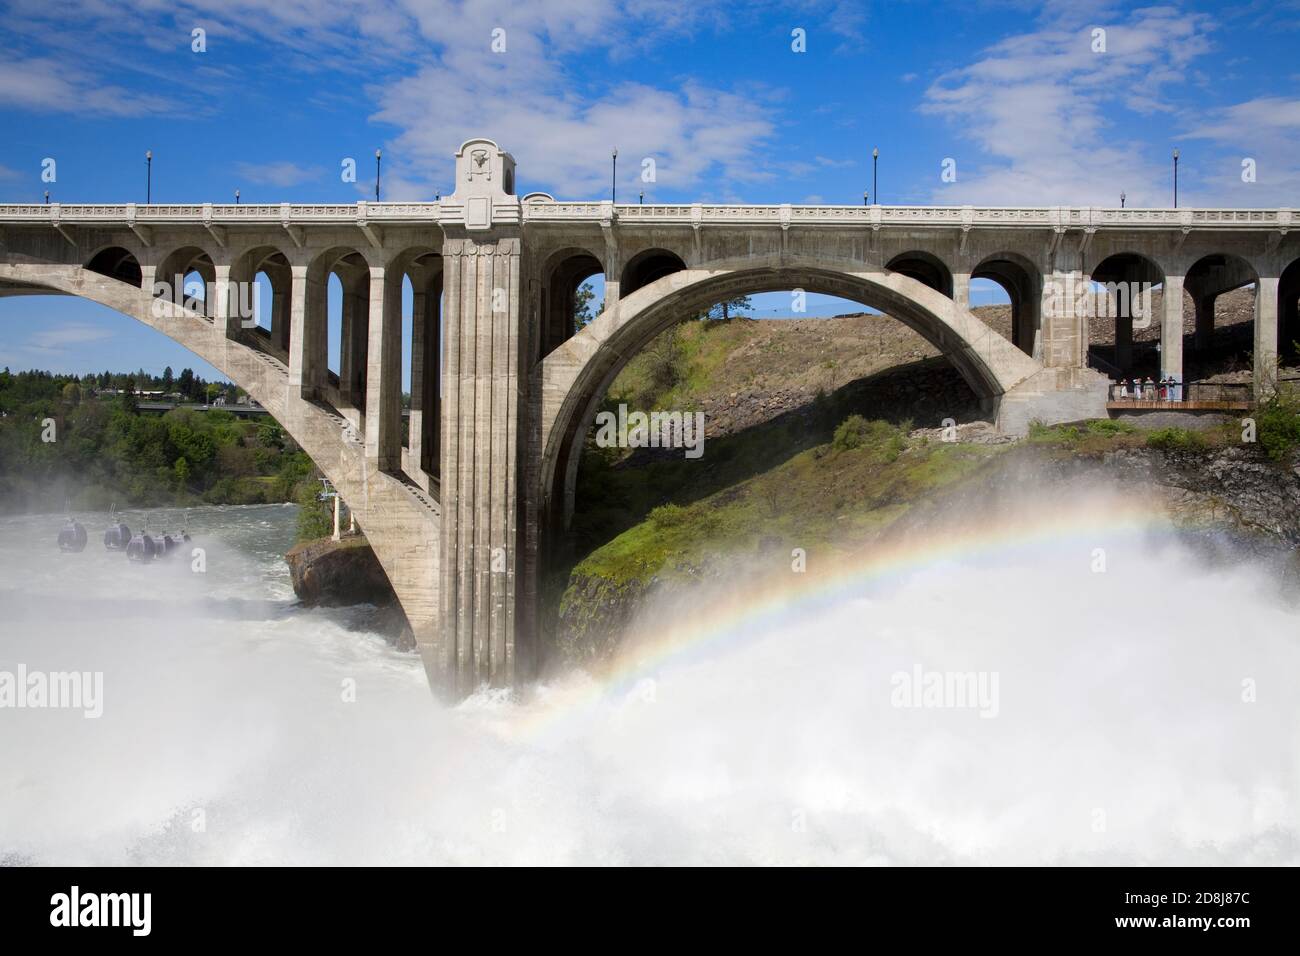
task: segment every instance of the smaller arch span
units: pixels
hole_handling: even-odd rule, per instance
[[[1042,352],[1040,337],[1042,320],[1041,313],[1043,282],[1041,271],[1031,260],[1019,253],[1007,251],[992,254],[981,260],[971,272],[971,278],[991,280],[1001,286],[1007,294],[1011,304],[1011,342],[1031,357],[1041,359]]]
[[[951,269],[936,255],[927,251],[913,250],[898,254],[891,258],[886,265],[887,269],[909,277],[949,298],[953,298],[954,284]]]
[[[623,268],[620,280],[620,295],[625,297],[666,276],[687,269],[683,259],[673,251],[660,247],[653,247],[642,250],[631,257]]]

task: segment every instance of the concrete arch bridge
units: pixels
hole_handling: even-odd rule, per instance
[[[457,151],[455,192],[435,203],[0,205],[0,296],[60,293],[98,301],[174,339],[236,382],[274,415],[347,499],[382,562],[412,626],[432,686],[453,698],[484,684],[513,686],[534,674],[544,656],[536,628],[537,580],[549,538],[571,515],[578,453],[599,396],[636,351],[676,320],[733,295],[796,288],[854,299],[896,317],[933,343],[957,368],[1001,428],[1019,432],[1034,418],[1049,422],[1104,415],[1108,378],[1089,366],[1090,319],[1047,293],[1072,281],[1156,280],[1166,289],[1160,324],[1162,370],[1182,377],[1182,291],[1212,320],[1215,296],[1248,283],[1256,287],[1255,384],[1263,392],[1275,381],[1279,330],[1295,338],[1300,252],[1288,209],[1130,209],[651,204],[558,201],[543,193],[516,196],[514,159],[490,140],[476,138]],[[970,281],[989,277],[1006,288],[1014,310],[1011,340],[993,331],[969,310]],[[605,276],[605,311],[582,330],[574,329],[573,304],[579,284],[597,273]],[[338,342],[330,342],[329,285],[342,303]],[[403,358],[403,288],[412,306],[410,354]],[[259,283],[273,292],[255,322],[249,294]],[[402,381],[410,371],[409,427],[402,434]],[[1133,333],[1117,319],[1115,359]],[[188,299],[177,292],[196,282],[205,294]]]

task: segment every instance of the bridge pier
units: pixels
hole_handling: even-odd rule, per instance
[[[442,644],[447,681],[459,696],[482,685],[511,686],[521,674],[521,650],[531,651],[527,636],[532,616],[516,614],[524,446],[520,428],[521,406],[527,399],[527,332],[522,326],[521,287],[522,247],[519,201],[513,194],[514,160],[488,140],[471,140],[456,155],[456,192],[445,203],[453,221],[444,220],[445,371],[440,479],[443,518],[441,562]]]
[[[1274,395],[1277,389],[1278,347],[1278,297],[1279,278],[1275,276],[1260,276],[1256,288],[1254,335],[1254,358],[1253,381],[1256,400],[1262,401]]]
[[[1162,301],[1161,332],[1161,379],[1172,377],[1180,382],[1184,382],[1183,356],[1183,306],[1184,276],[1177,274],[1165,276]]]

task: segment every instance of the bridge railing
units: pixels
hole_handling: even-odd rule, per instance
[[[421,202],[391,203],[362,201],[351,204],[304,204],[300,203],[256,204],[252,203],[154,204],[123,203],[119,204],[0,204],[0,222],[40,222],[63,223],[82,221],[115,224],[152,224],[165,223],[196,224],[351,222],[361,220],[381,223],[397,221],[438,222],[442,204]]]
[[[820,224],[863,226],[913,226],[1071,228],[1162,228],[1287,229],[1299,224],[1289,208],[1263,209],[1231,208],[1157,209],[1050,206],[1045,207],[746,204],[700,204],[577,202],[532,199],[521,203],[521,218],[530,222],[623,221],[630,223],[791,225]],[[358,202],[349,204],[278,203],[118,204],[0,204],[0,222],[145,224],[174,223],[185,224],[403,222],[437,223],[442,217],[442,202]]]

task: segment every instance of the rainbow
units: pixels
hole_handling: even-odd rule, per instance
[[[739,645],[795,617],[806,618],[838,604],[944,564],[1024,558],[1048,547],[1079,546],[1081,562],[1090,562],[1099,540],[1173,530],[1170,518],[1151,508],[1149,499],[1107,498],[1081,507],[1079,502],[1059,502],[1028,507],[1006,518],[945,524],[941,530],[911,535],[845,557],[832,571],[769,577],[733,592],[685,621],[676,621],[653,639],[638,641],[635,650],[616,658],[587,679],[547,688],[525,709],[525,717],[512,728],[512,736],[536,737],[593,712],[606,702],[618,700],[634,692],[639,681],[665,668],[710,656],[729,645]]]

